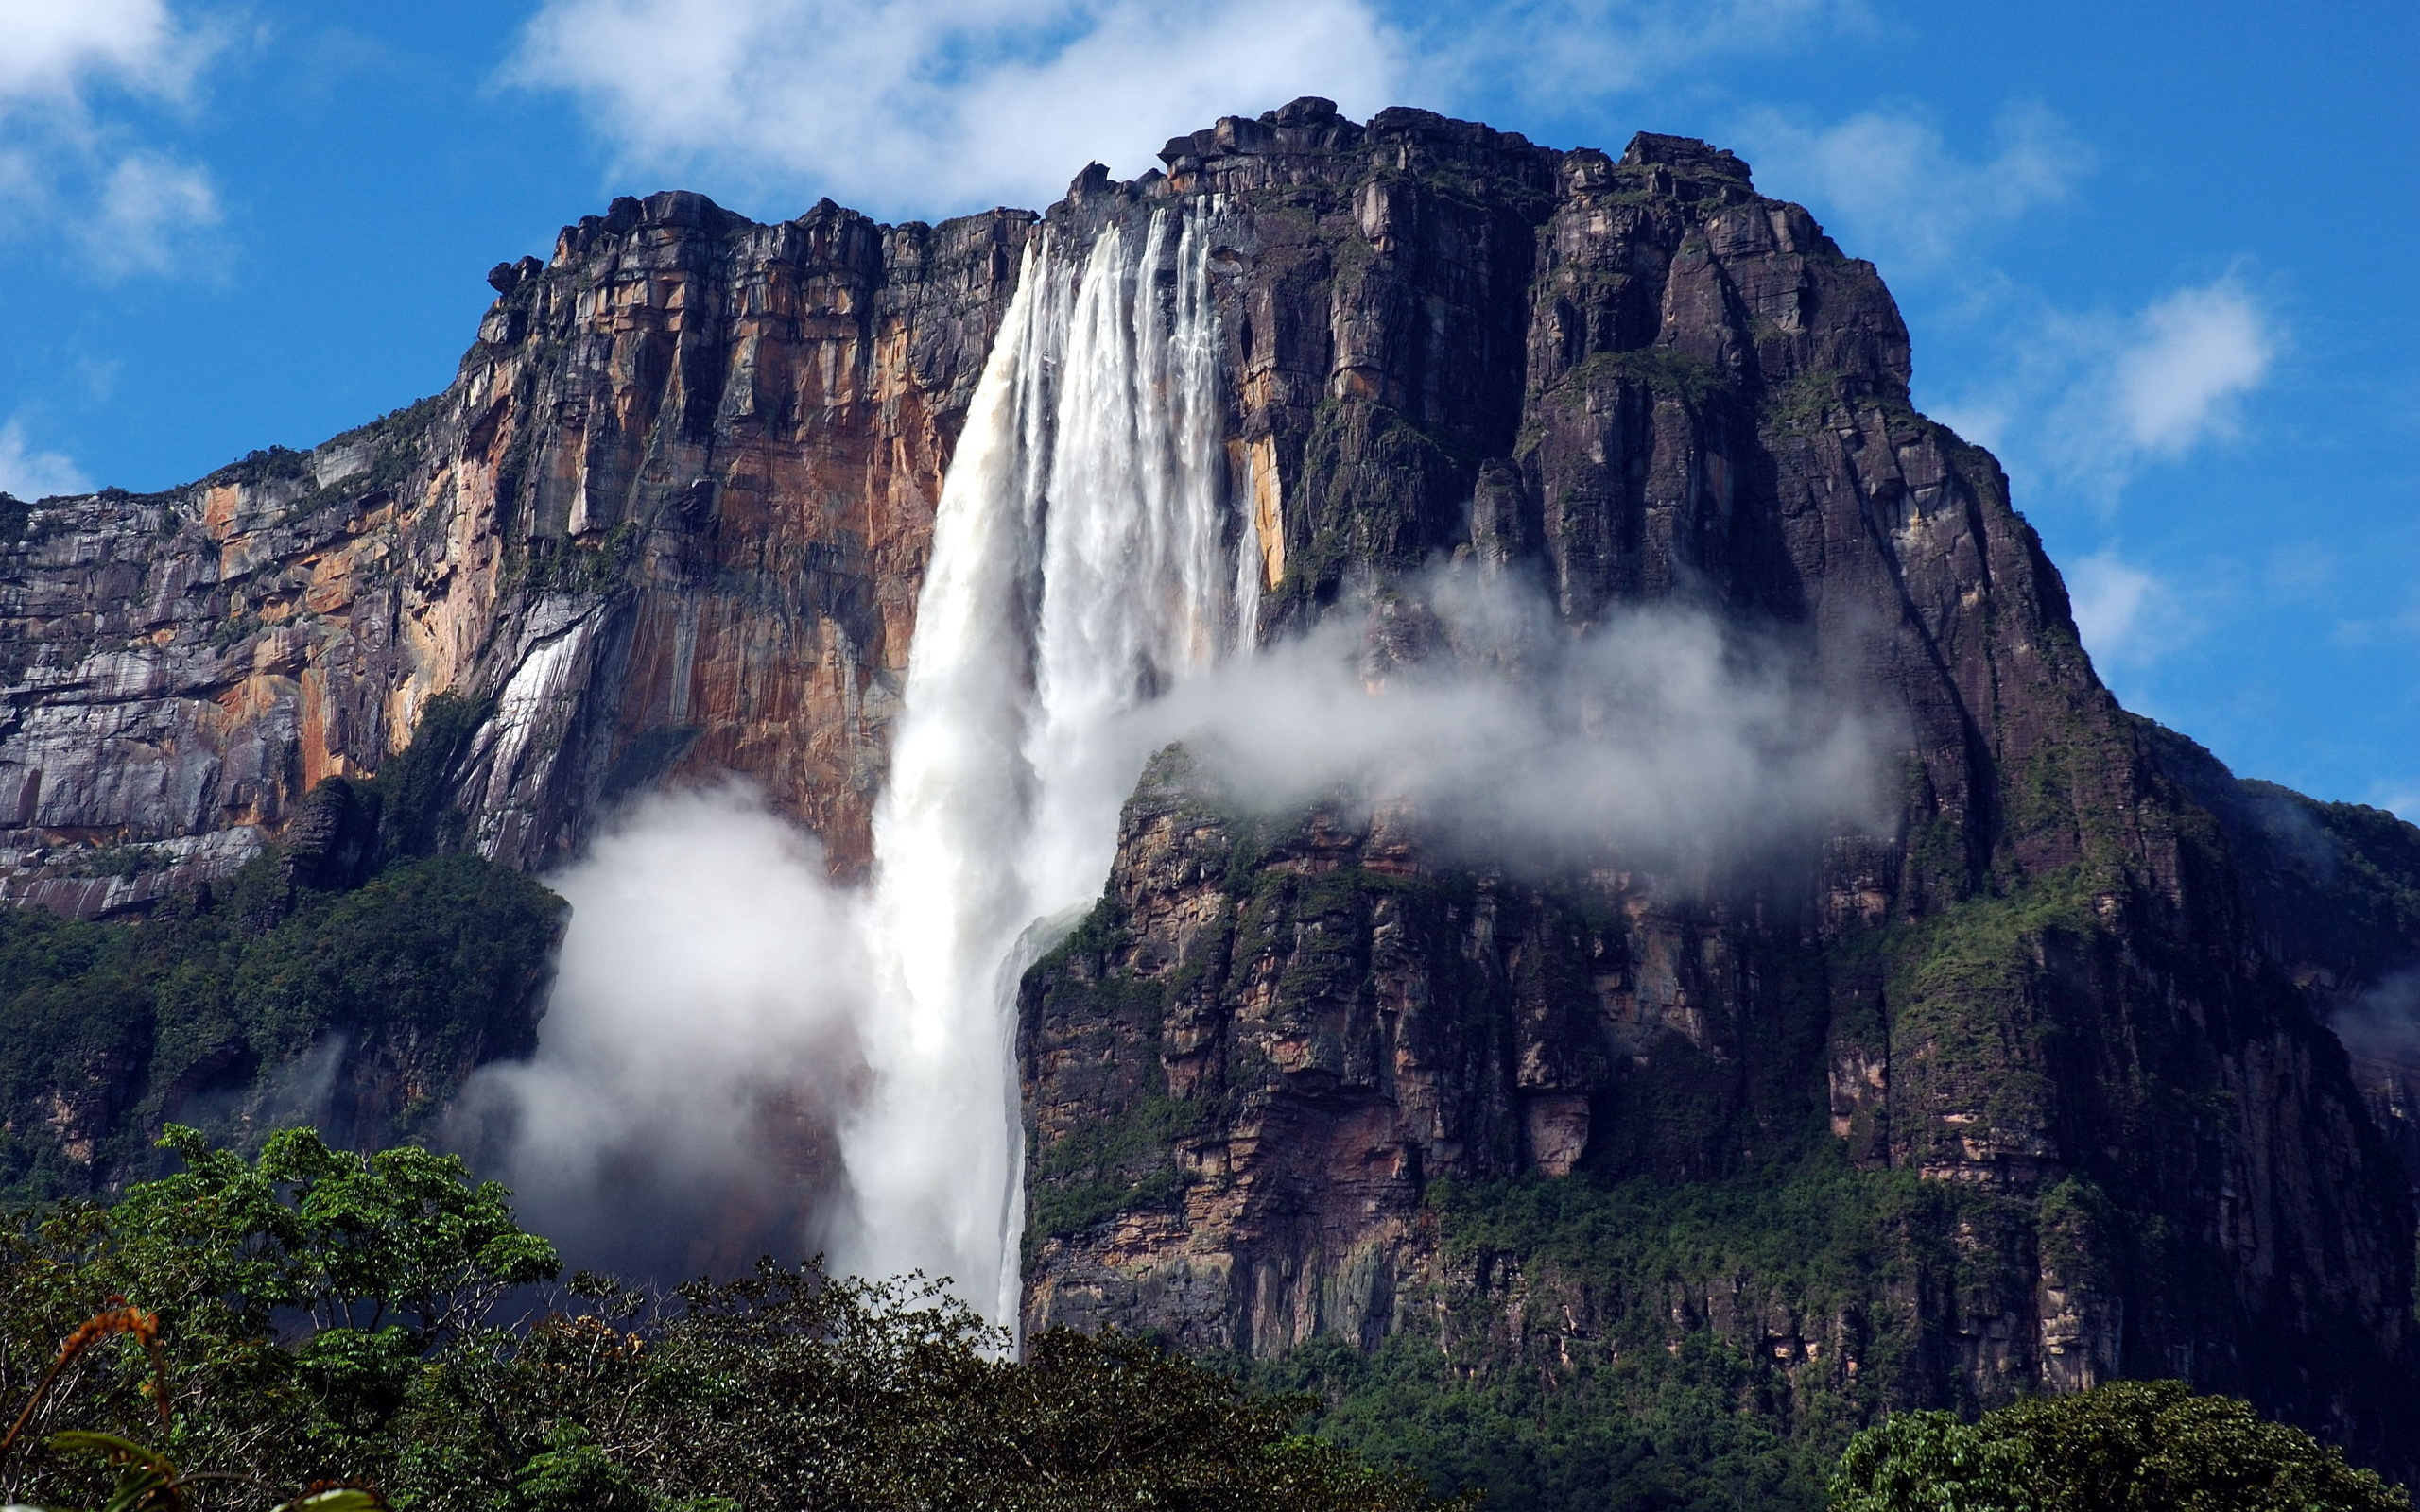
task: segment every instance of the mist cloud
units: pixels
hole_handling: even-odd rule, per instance
[[[830,885],[819,843],[769,813],[753,790],[738,784],[646,798],[570,868],[547,879],[574,908],[535,1058],[484,1069],[466,1093],[457,1141],[486,1151],[534,1228],[562,1242],[574,1262],[670,1277],[746,1264],[761,1251],[795,1254],[818,1248],[846,1211],[836,1199],[830,1122],[859,1074],[855,1035],[867,978],[855,898]]]
[[[883,1076],[910,1030],[886,942],[915,936],[875,912],[937,902],[832,884],[816,842],[769,812],[753,789],[734,785],[647,798],[552,883],[575,908],[537,1057],[475,1077],[456,1139],[497,1161],[534,1226],[561,1240],[575,1262],[667,1276],[742,1266],[758,1253],[831,1249],[844,1266],[910,1263],[926,1250],[874,1232],[892,1187],[916,1184],[894,1167],[929,1143],[886,1125]],[[1083,772],[1113,816],[1153,751],[1182,741],[1218,797],[1244,811],[1387,805],[1440,859],[1530,868],[1612,864],[1703,880],[1842,833],[1881,833],[1893,821],[1882,780],[1891,728],[1842,689],[1820,685],[1789,648],[1683,607],[1637,609],[1577,636],[1555,620],[1543,595],[1502,577],[1443,572],[1195,679],[1108,727]]]
[[[2420,1071],[2420,967],[2389,975],[2330,1019],[2330,1026],[2352,1055]]]
[[[1883,833],[1895,821],[1880,779],[1889,727],[1850,694],[1811,679],[1802,660],[1697,610],[1666,605],[1622,611],[1580,637],[1556,622],[1543,595],[1502,577],[1453,573],[1431,577],[1413,597],[1379,606],[1366,625],[1338,621],[1191,684],[1136,716],[1138,738],[1181,740],[1233,800],[1282,809],[1340,794],[1356,806],[1403,805],[1421,833],[1452,855],[1534,868],[1603,864],[1720,870],[1840,833]]]

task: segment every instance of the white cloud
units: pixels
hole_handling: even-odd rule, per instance
[[[2206,438],[2233,433],[2238,401],[2264,381],[2276,351],[2270,321],[2243,289],[2229,280],[2204,287],[2181,290],[2156,302],[2138,318],[2133,339],[2114,364],[2112,387],[2127,441],[2145,454],[2167,456],[2181,455]]]
[[[34,450],[27,441],[21,420],[12,418],[0,425],[0,491],[28,502],[51,495],[89,492],[92,484],[68,457],[60,453]]]
[[[2061,387],[2049,396],[2031,441],[2048,473],[2107,504],[2149,464],[2180,458],[2204,444],[2238,435],[2240,401],[2265,382],[2280,341],[2273,320],[2232,274],[2207,284],[2173,291],[2129,318],[2074,318],[2046,321],[2037,369],[2057,375]]]
[[[1858,25],[1866,15],[1860,0],[1515,0],[1492,6],[1455,8],[1453,27],[1424,37],[1415,77],[1425,94],[1449,100],[1512,84],[1531,103],[1551,107],[1589,104],[1656,82],[1714,56],[1780,51],[1824,28]]]
[[[2163,578],[2119,558],[2110,548],[2075,562],[2065,574],[2076,625],[2086,647],[2100,667],[2139,667],[2158,659],[2191,640],[2198,630],[2174,590]]]
[[[1754,115],[1739,127],[1739,137],[1766,192],[1808,201],[1857,253],[1892,266],[1926,267],[1941,266],[1981,232],[2067,198],[2094,163],[2094,155],[2055,114],[2036,103],[2004,109],[1995,125],[1993,155],[1979,160],[1961,157],[1922,115],[1871,110],[1823,129],[1799,126],[1770,111]]]
[[[1270,108],[1301,94],[1324,94],[1357,113],[1384,106],[1402,74],[1402,38],[1363,0],[1239,0],[1204,26],[1199,8],[1165,0],[549,0],[527,26],[506,76],[514,82],[569,90],[631,169],[672,174],[706,167],[777,193],[825,193],[875,211],[936,215],[1001,201],[1038,204],[1056,198],[1078,168],[1097,158],[1127,175],[1141,171],[1165,139],[1240,110]]]
[[[85,266],[104,280],[184,267],[199,246],[194,234],[219,222],[218,198],[206,169],[144,144],[131,117],[143,106],[188,107],[198,71],[221,44],[217,29],[182,20],[164,0],[0,0],[0,187],[8,213],[1,232],[46,243],[58,230],[86,253]]]
[[[112,83],[147,94],[181,96],[210,45],[207,37],[179,25],[163,0],[0,0],[0,32],[9,42],[0,51],[0,106],[33,101],[82,105],[85,94],[95,83]]]
[[[1447,109],[1509,89],[1546,112],[1586,105],[1665,79],[1716,55],[1782,50],[1822,29],[1858,23],[1863,0],[1499,0],[1423,21],[1398,0],[1233,0],[1208,26],[1199,6],[1164,0],[544,0],[503,73],[510,83],[568,91],[629,171],[725,176],[736,188],[795,198],[825,193],[877,213],[934,215],[1001,202],[1038,206],[1055,198],[1084,162],[1100,160],[1124,176],[1143,171],[1167,137],[1311,93],[1333,98],[1355,118],[1407,101]]]
[[[111,277],[138,272],[167,273],[191,261],[196,249],[196,234],[217,225],[223,216],[208,172],[152,152],[135,151],[121,158],[103,180],[88,218],[78,230],[98,270]]]
[[[2266,382],[2286,338],[2281,324],[2236,273],[2173,291],[2128,316],[2105,311],[2081,314],[2042,306],[1999,318],[2012,334],[1995,378],[1927,405],[1962,434],[1997,451],[2029,494],[2041,488],[2071,490],[2107,509],[2144,469],[2240,435],[2242,402]]]

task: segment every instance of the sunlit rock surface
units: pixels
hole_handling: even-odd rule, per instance
[[[11,895],[86,914],[133,905],[274,835],[322,776],[372,772],[407,739],[421,702],[448,688],[493,700],[462,789],[481,851],[519,867],[540,868],[567,854],[605,802],[669,773],[740,770],[828,839],[838,867],[860,868],[941,473],[1033,217],[1009,211],[934,227],[883,227],[827,203],[779,227],[752,224],[692,194],[661,194],[565,229],[551,265],[500,269],[501,295],[448,391],[307,453],[262,453],[183,490],[44,500],[27,513],[0,570],[0,646],[7,647],[10,720],[0,739],[0,853]],[[157,857],[121,850],[112,886],[94,886],[83,847],[160,844]],[[130,863],[174,858],[175,878],[146,877]]]

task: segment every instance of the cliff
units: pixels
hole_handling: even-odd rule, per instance
[[[1989,1401],[2123,1375],[2175,1375],[2252,1397],[2377,1456],[2415,1441],[2410,1183],[2306,987],[2370,983],[2420,942],[2406,914],[2314,908],[2165,740],[2120,711],[2081,651],[2065,592],[1991,457],[1910,409],[1905,329],[1872,266],[1843,256],[1801,209],[1759,197],[1740,161],[1694,142],[1642,135],[1619,161],[1402,112],[1358,128],[1301,106],[1170,144],[1166,181],[1080,183],[1060,217],[1132,215],[1164,194],[1222,195],[1233,269],[1222,284],[1242,442],[1272,455],[1283,496],[1269,580],[1286,615],[1318,615],[1348,576],[1456,553],[1535,577],[1574,628],[1642,601],[1703,604],[1795,644],[1818,686],[1887,689],[1906,737],[1897,824],[1881,836],[1842,835],[1789,878],[1714,893],[1621,866],[1551,883],[1428,859],[1416,825],[1316,811],[1284,822],[1226,811],[1172,759],[1130,804],[1109,894],[1088,926],[1026,980],[1021,1045],[1028,1110],[1028,1323],[1119,1324],[1275,1362],[1336,1333],[1383,1356],[1407,1333],[1436,1393],[1536,1378],[1634,1414],[1673,1380],[1638,1363],[1711,1343],[1723,1384],[1804,1425],[1913,1401]],[[1685,1249],[1580,1242],[1605,1214],[1567,1194],[1540,1218],[1538,1182],[1617,1194],[1659,1227],[1693,1185],[1739,1196],[1738,1219]],[[1756,1233],[1809,1191],[1871,1220],[1833,1260],[1866,1276],[1854,1285],[1763,1249]],[[2378,844],[2409,848],[2415,832],[2377,815]],[[1401,1452],[1420,1435],[1372,1425],[1370,1445]]]
[[[742,771],[826,838],[839,866],[859,867],[942,467],[1009,288],[1030,215],[1005,212],[934,227],[883,227],[826,203],[781,227],[751,224],[691,194],[660,194],[564,229],[551,263],[499,266],[500,296],[446,392],[305,453],[268,451],[163,495],[99,494],[17,507],[0,571],[0,644],[9,659],[8,719],[0,730],[0,863],[7,895],[85,915],[119,911],[239,861],[282,828],[322,777],[374,772],[407,738],[427,697],[448,688],[495,700],[457,789],[483,855],[532,870],[568,854],[601,806],[648,782],[696,772]],[[84,846],[148,847],[108,878],[80,875]]]
[[[1028,1131],[1027,1320],[1151,1330],[1329,1389],[1345,1430],[1409,1455],[1382,1394],[1651,1423],[1660,1394],[1777,1426],[1783,1460],[1888,1403],[1983,1401],[2139,1374],[2242,1392],[2404,1473],[2420,1432],[2408,1074],[2384,1038],[2354,1063],[2328,1026],[2420,957],[2418,831],[2251,784],[2116,705],[2080,646],[2064,590],[1991,457],[1910,408],[1907,332],[1876,272],[1704,143],[1642,134],[1616,159],[1400,109],[1357,125],[1312,99],[1176,139],[1134,183],[1090,168],[1052,210],[887,228],[828,204],[769,228],[669,193],[566,227],[550,260],[497,267],[499,296],[446,392],[309,452],[259,454],[183,490],[16,506],[0,575],[9,717],[0,733],[0,891],[81,917],[140,911],[285,836],[322,781],[379,772],[443,691],[478,713],[443,782],[468,849],[524,870],[568,857],[617,799],[652,783],[737,770],[825,839],[843,876],[862,871],[942,471],[1036,228],[1071,241],[1178,206],[1210,207],[1225,448],[1261,569],[1265,635],[1362,610],[1357,584],[1401,590],[1441,558],[1533,584],[1575,632],[1639,604],[1693,605],[1788,646],[1807,684],[1881,702],[1894,730],[1893,822],[1714,888],[1622,861],[1555,878],[1444,856],[1406,815],[1235,813],[1169,752],[1132,798],[1101,908],[1025,979],[1019,1030]],[[1421,656],[1416,595],[1371,633],[1375,662]]]

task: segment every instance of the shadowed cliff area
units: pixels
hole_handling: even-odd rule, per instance
[[[0,733],[0,888],[96,935],[170,951],[197,895],[248,897],[267,845],[299,855],[439,708],[472,711],[417,803],[431,827],[384,871],[292,884],[290,931],[346,928],[423,867],[479,867],[483,888],[567,862],[632,795],[737,771],[821,840],[837,880],[864,874],[942,476],[1029,243],[1199,216],[1217,335],[1226,498],[1270,644],[1319,630],[1354,645],[1355,686],[1494,673],[1455,641],[1441,583],[1480,577],[1537,607],[1549,638],[1598,646],[1649,611],[1721,626],[1813,702],[1872,713],[1880,809],[1709,868],[1647,850],[1480,854],[1437,787],[1411,805],[1240,789],[1179,750],[1155,761],[1128,803],[1099,907],[1024,977],[1016,1033],[1025,1101],[1026,1323],[1123,1327],[1325,1394],[1327,1432],[1507,1506],[1559,1506],[1611,1485],[1633,1505],[1815,1505],[1820,1469],[1854,1428],[1896,1405],[1977,1407],[2135,1376],[2238,1393],[2408,1479],[2420,1419],[2412,1305],[2420,830],[2236,778],[2200,748],[2119,709],[2081,648],[2064,588],[1991,456],[1911,409],[1907,333],[1876,272],[1708,144],[1643,133],[1617,157],[1399,109],[1358,124],[1305,100],[1179,138],[1132,183],[1089,168],[1052,209],[887,228],[827,203],[769,227],[671,192],[565,227],[553,258],[496,268],[497,299],[448,391],[307,453],[268,452],[163,495],[95,494],[11,508],[0,588],[9,719]],[[103,1183],[168,1105],[96,1040],[11,1084],[10,1129],[53,1184]],[[435,1108],[476,1061],[527,1049],[466,1001],[441,1008],[451,1070],[413,1084]],[[325,1040],[247,1037],[249,1088]],[[46,1107],[90,1085],[104,1133],[69,1139]],[[393,1033],[377,988],[310,1022]]]

